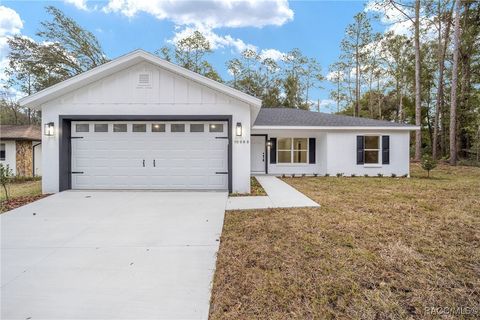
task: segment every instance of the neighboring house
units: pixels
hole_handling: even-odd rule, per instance
[[[35,176],[41,176],[42,161],[41,130],[40,126],[32,125],[0,125],[0,164],[8,165],[15,175],[28,177]]]
[[[262,109],[260,100],[166,61],[144,51],[138,50],[20,100],[21,106],[42,110],[43,148],[43,192],[55,192],[70,189],[216,189],[234,192],[250,192],[250,173],[289,174],[364,174],[407,175],[409,171],[409,132],[417,127],[382,121],[331,115],[290,109]]]

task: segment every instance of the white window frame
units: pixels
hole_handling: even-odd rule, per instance
[[[308,165],[309,163],[309,138],[307,137],[278,137],[277,140],[277,148],[276,152],[277,162],[278,165]],[[304,162],[294,162],[294,152],[296,151],[306,151],[306,161]],[[294,139],[306,139],[306,149],[295,149],[294,146]],[[290,162],[280,162],[279,159],[279,152],[281,151],[290,151]],[[291,141],[291,145],[290,150],[286,149],[280,149],[278,146],[280,145],[279,141],[282,139],[290,139]]]
[[[366,167],[377,167],[382,166],[382,158],[381,160],[382,155],[381,150],[382,152],[382,142],[381,135],[375,134],[369,134],[363,136],[364,150],[363,149],[364,165]],[[377,137],[378,139],[378,149],[367,149],[366,146],[366,137]],[[367,163],[366,160],[366,152],[369,151],[377,151],[378,155],[377,160],[378,158],[378,163]]]

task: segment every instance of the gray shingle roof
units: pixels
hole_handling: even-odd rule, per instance
[[[7,140],[26,140],[41,141],[41,130],[40,126],[36,125],[0,125],[0,139]]]
[[[261,108],[254,124],[256,126],[310,126],[333,127],[356,127],[360,126],[371,127],[394,127],[415,128],[411,125],[398,123],[380,120],[376,120],[368,118],[364,118],[315,112],[290,108]]]

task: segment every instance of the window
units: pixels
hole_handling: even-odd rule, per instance
[[[94,132],[108,132],[108,124],[94,124]]]
[[[223,132],[223,124],[210,124],[209,127],[209,132]]]
[[[113,132],[127,132],[127,124],[113,124]]]
[[[89,124],[76,124],[75,128],[76,132],[89,132]]]
[[[6,157],[6,147],[5,143],[1,143],[0,146],[0,161],[5,161]]]
[[[150,131],[155,132],[164,132],[166,131],[165,128],[166,127],[165,124],[152,124],[152,130]]]
[[[308,159],[308,138],[278,138],[277,148],[278,146],[277,155],[278,163],[307,163]]]
[[[135,132],[146,132],[146,124],[133,124],[132,127],[132,131]]]
[[[380,155],[379,157],[380,149],[380,137],[378,136],[365,136],[364,139],[364,163],[367,164],[377,164],[379,163]]]
[[[185,132],[185,124],[171,124],[171,132]]]
[[[190,132],[204,132],[204,125],[203,123],[201,124],[190,124]]]

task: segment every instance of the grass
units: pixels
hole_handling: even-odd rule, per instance
[[[14,208],[28,203],[36,200],[42,196],[41,181],[37,180],[36,181],[16,182],[12,183],[7,186],[9,193],[10,200],[8,202],[6,201],[5,192],[2,187],[0,191],[0,213],[10,210]]]
[[[452,307],[474,308],[477,317],[480,312],[480,168],[440,166],[431,172],[432,178],[426,180],[426,173],[416,163],[412,167],[412,178],[319,177],[285,178],[287,182],[321,204],[320,208],[275,209],[254,211],[231,211],[226,213],[213,287],[210,312],[211,319],[437,319],[438,315],[430,313],[427,308]],[[473,318],[471,313],[458,316],[448,315],[443,318]]]
[[[231,197],[240,196],[265,196],[267,195],[265,191],[261,185],[256,178],[252,176],[250,179],[251,185],[251,192],[247,194],[245,193],[234,193],[230,194]]]

